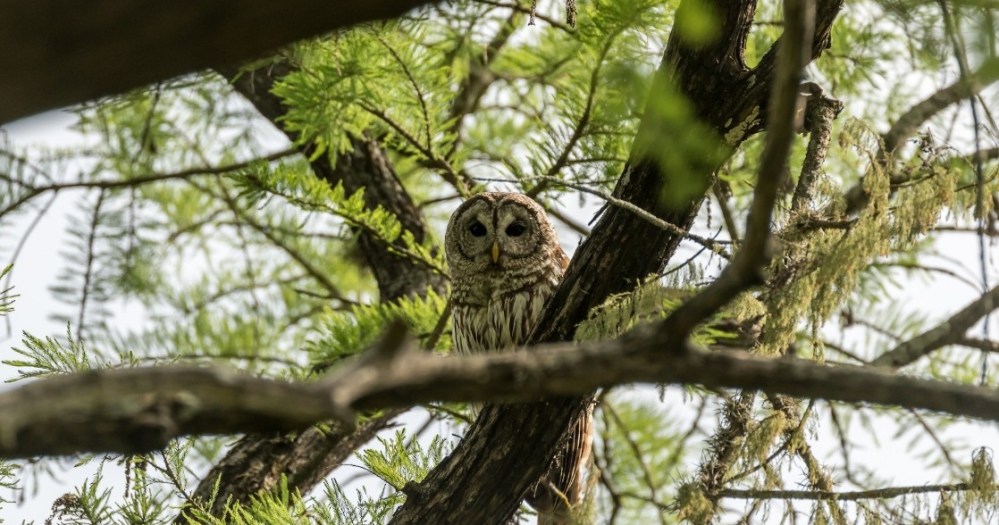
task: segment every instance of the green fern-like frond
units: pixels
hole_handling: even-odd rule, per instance
[[[437,294],[431,289],[423,297],[403,298],[393,302],[359,306],[355,307],[349,312],[338,312],[328,309],[318,321],[317,337],[311,340],[308,346],[314,366],[326,368],[344,358],[357,354],[376,341],[392,320],[400,320],[405,322],[410,332],[424,342],[433,334],[446,308],[447,299]],[[442,334],[434,349],[450,349],[450,340],[447,334]]]
[[[13,305],[17,295],[13,293],[13,287],[6,288],[0,287],[0,316],[10,313],[14,310]],[[0,271],[0,280],[3,280],[9,273],[12,267],[11,265],[8,265],[1,270]]]
[[[423,447],[418,440],[408,438],[405,431],[400,429],[391,438],[377,438],[382,449],[369,448],[361,452],[360,457],[367,469],[397,490],[401,490],[407,483],[413,481],[418,482],[424,478],[431,468],[437,465],[446,452],[445,447],[446,442],[439,436],[435,436],[429,445]]]
[[[410,234],[404,234],[404,229],[397,218],[380,206],[373,209],[366,208],[363,196],[363,189],[348,195],[341,183],[331,188],[327,182],[318,178],[303,164],[286,165],[271,169],[260,169],[249,171],[233,176],[244,197],[256,202],[269,194],[281,197],[304,211],[321,212],[337,216],[353,226],[371,234],[382,241],[392,252],[411,259],[440,273],[446,274],[443,256],[435,251],[431,245],[419,245]]]
[[[40,338],[27,333],[23,334],[23,342],[24,348],[15,347],[11,350],[22,357],[2,361],[3,364],[16,368],[18,376],[8,382],[32,378],[38,378],[88,370],[106,365],[88,352],[81,341],[74,339],[67,325],[66,341],[62,341],[53,337]]]
[[[665,287],[654,277],[630,292],[611,296],[601,305],[590,312],[587,318],[577,328],[575,339],[582,341],[595,341],[616,337],[636,327],[666,317],[686,300],[696,293],[696,289]],[[761,302],[748,294],[742,294],[730,303],[707,322],[699,326],[691,336],[693,341],[704,345],[737,341],[746,338],[740,331],[742,322],[755,321],[764,316],[764,308]],[[759,326],[754,326],[753,331],[759,330]],[[752,346],[752,340],[744,343]]]

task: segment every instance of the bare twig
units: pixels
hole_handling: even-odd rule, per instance
[[[23,249],[31,235],[52,206],[58,196],[53,194],[49,200],[45,203],[25,229],[21,235],[8,262],[11,268],[4,277],[4,284],[0,287],[0,291],[11,289],[13,275],[17,261]],[[13,332],[11,322],[11,317],[7,314],[4,318],[7,333],[5,338],[11,337]]]
[[[261,162],[272,162],[298,153],[297,149],[287,149],[269,155],[237,163],[216,167],[206,166],[188,169],[170,173],[153,174],[125,179],[111,180],[83,181],[56,183],[33,187],[23,195],[4,208],[0,210],[0,217],[4,216],[37,196],[50,192],[55,193],[67,189],[100,189],[104,190],[133,187],[145,184],[169,180],[186,179],[199,176],[223,174],[244,169]]]
[[[457,170],[444,158],[438,155],[427,145],[421,144],[420,140],[392,118],[385,111],[360,101],[359,106],[364,110],[379,119],[394,130],[411,147],[425,157],[429,165],[441,171],[441,176],[461,194],[466,197],[470,195],[470,188],[475,185],[466,174]]]
[[[954,344],[971,348],[990,353],[999,353],[999,342],[985,339],[968,337],[963,337],[956,340]]]
[[[564,146],[560,155],[545,173],[545,178],[533,188],[524,193],[533,198],[545,190],[550,182],[549,178],[554,177],[565,167],[570,155],[578,142],[583,137],[591,119],[601,70],[607,55],[617,37],[623,31],[623,27],[607,36],[607,39],[600,51],[596,63],[591,71],[583,113],[575,120],[576,124],[568,141]]]
[[[562,22],[543,14],[537,12],[532,8],[523,6],[515,2],[510,3],[493,0],[473,0],[474,2],[499,8],[504,8],[519,12],[544,21],[551,25],[567,32],[574,32],[574,29]]]
[[[733,244],[737,245],[740,238],[740,233],[730,206],[727,201],[727,197],[722,191],[718,183],[713,186],[712,192],[715,197],[715,201],[718,205],[722,213],[723,222]]]
[[[724,498],[753,499],[785,499],[835,501],[854,501],[868,499],[880,499],[901,497],[909,495],[971,490],[970,484],[965,483],[895,487],[881,489],[858,491],[835,492],[830,491],[792,490],[748,490],[726,489],[718,495]]]
[[[605,401],[602,405],[602,409],[606,415],[615,422],[621,431],[621,435],[628,445],[632,452],[635,460],[638,464],[645,482],[649,489],[649,496],[652,501],[658,501],[657,489],[657,485],[653,479],[651,471],[645,461],[644,456],[639,445],[631,436],[628,428],[613,407],[612,403]],[[659,516],[661,524],[666,525],[666,518],[661,512]]]
[[[91,214],[91,219],[88,227],[85,245],[86,258],[84,266],[83,277],[76,329],[77,341],[82,344],[84,340],[85,315],[92,288],[91,283],[95,274],[96,244],[97,234],[102,206],[106,196],[106,190],[101,189]]]

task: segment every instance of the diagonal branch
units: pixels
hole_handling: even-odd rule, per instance
[[[877,156],[877,162],[884,167],[890,166],[891,159],[903,142],[917,132],[919,127],[931,118],[948,107],[978,94],[985,87],[999,80],[999,58],[990,58],[983,63],[981,67],[969,76],[964,75],[954,83],[936,92],[913,106],[900,117],[882,137],[882,146]],[[855,213],[867,205],[868,199],[863,178],[847,190],[845,194],[847,213]],[[969,156],[968,160],[973,163],[976,159],[988,159],[989,152],[980,152]],[[892,175],[892,189],[907,181],[909,177],[900,177]]]
[[[882,136],[884,154],[893,154],[903,141],[915,134],[921,125],[947,107],[976,95],[985,87],[999,80],[999,59],[992,58],[987,60],[974,72],[969,77],[964,75],[952,84],[937,91],[912,107],[896,120],[887,133]]]
[[[759,169],[758,181],[747,219],[746,232],[740,251],[714,282],[671,314],[668,321],[684,338],[698,324],[750,286],[763,282],[763,269],[769,261],[770,248],[769,244],[771,215],[777,198],[777,190],[786,167],[794,134],[794,127],[799,85],[802,78],[802,68],[809,60],[808,50],[814,27],[814,6],[810,0],[786,0],[784,4],[785,30],[780,42],[777,68],[769,108],[768,129]]]
[[[999,285],[977,299],[949,318],[931,329],[913,338],[903,342],[890,351],[886,352],[874,360],[871,365],[898,368],[908,365],[940,348],[948,345],[961,343],[965,338],[966,331],[984,316],[994,310],[999,304]]]

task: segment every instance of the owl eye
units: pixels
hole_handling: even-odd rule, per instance
[[[507,226],[505,230],[506,235],[513,237],[517,237],[524,233],[526,229],[524,225],[518,222],[514,222]]]
[[[487,232],[486,228],[483,224],[478,221],[473,221],[469,226],[469,231],[472,235],[476,237],[480,237],[485,236]]]

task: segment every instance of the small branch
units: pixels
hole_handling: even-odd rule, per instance
[[[407,78],[411,87],[412,87],[420,106],[425,126],[426,148],[432,155],[436,156],[433,149],[432,124],[424,93],[407,64],[394,48],[376,33],[373,33],[375,37],[389,53],[400,67]]]
[[[339,288],[326,273],[318,268],[306,257],[275,234],[268,226],[258,223],[244,212],[240,212],[241,218],[248,225],[266,238],[290,257],[309,275],[313,277],[329,293],[331,297],[336,299],[342,304],[354,305],[358,303],[346,297]]]
[[[912,107],[896,121],[882,138],[884,154],[893,154],[902,142],[915,133],[922,124],[947,107],[973,96],[980,92],[984,87],[999,80],[999,59],[993,58],[984,62],[982,66],[969,77],[963,76],[952,84],[939,90]]]
[[[849,230],[857,223],[857,219],[831,220],[812,218],[806,218],[798,222],[795,226],[795,231],[801,233],[807,232],[812,230],[827,229],[832,229]]]
[[[956,340],[953,344],[975,349],[985,352],[994,353],[999,353],[999,342],[979,338],[963,337]]]
[[[970,154],[966,157],[968,161],[973,163],[977,162],[981,162],[983,163],[999,159],[999,146],[994,148],[984,149],[974,153]]]
[[[882,147],[876,158],[878,163],[885,167],[890,166],[891,158],[902,143],[914,134],[923,123],[951,105],[978,94],[984,87],[999,80],[999,58],[990,58],[976,71],[969,76],[962,74],[960,79],[913,106],[894,123],[886,134],[882,136]],[[863,178],[845,192],[847,213],[856,213],[867,205],[868,198]],[[989,159],[992,154],[991,149],[967,156],[967,160],[974,163]],[[892,183],[893,189],[909,179],[898,181],[893,174]]]
[[[492,0],[472,0],[473,2],[500,8],[504,8],[519,12],[544,21],[552,26],[571,33],[575,31],[574,29],[562,22],[543,14],[537,12],[529,7],[525,7],[517,3],[509,3]]]
[[[38,225],[45,216],[56,200],[57,195],[53,194],[50,198],[41,208],[36,215],[22,233],[15,248],[8,262],[11,269],[5,274],[3,285],[0,285],[0,297],[2,297],[3,291],[11,289],[14,270],[17,262],[22,251],[28,240]],[[3,340],[12,337],[13,333],[10,315],[3,315],[6,326],[6,335]]]
[[[551,178],[555,177],[566,165],[572,152],[576,145],[583,137],[586,129],[590,122],[597,91],[600,73],[607,55],[621,30],[608,36],[601,50],[590,76],[584,110],[577,120],[571,136],[563,148],[562,152],[555,162],[549,167],[540,183],[526,192],[527,195],[533,198],[545,190]]]
[[[989,291],[943,322],[931,329],[917,336],[902,343],[872,361],[872,365],[898,368],[908,365],[940,348],[951,344],[955,344],[965,339],[965,332],[981,318],[995,309],[999,302],[999,285]]]
[[[591,231],[588,227],[567,214],[563,212],[554,206],[549,206],[545,209],[551,216],[581,236],[586,237],[590,235]]]
[[[463,129],[465,117],[479,109],[482,98],[491,85],[499,78],[490,68],[491,63],[506,44],[517,28],[516,23],[520,16],[518,12],[513,10],[506,19],[502,21],[490,41],[480,53],[475,53],[471,58],[467,75],[463,78],[457,91],[452,100],[448,118],[450,122],[448,133],[454,137],[444,157],[453,158],[463,139]]]
[[[869,266],[875,268],[898,268],[911,271],[924,271],[928,273],[939,273],[953,278],[970,286],[975,292],[979,292],[981,288],[979,284],[966,277],[959,274],[955,271],[948,268],[928,265],[923,265],[916,262],[902,261],[891,261],[889,262],[872,262]]]
[[[207,166],[189,169],[171,173],[153,174],[126,179],[114,180],[82,181],[59,183],[53,183],[42,186],[36,186],[0,211],[0,218],[41,194],[69,189],[78,189],[82,188],[103,190],[133,187],[144,184],[170,180],[185,179],[197,176],[223,174],[244,169],[261,162],[272,162],[298,153],[297,149],[287,149],[266,156],[228,165],[215,167]]]
[[[826,157],[831,136],[832,123],[843,107],[843,103],[837,100],[825,96],[817,85],[810,84],[813,88],[807,101],[805,119],[805,127],[810,131],[810,137],[797,185],[794,191],[791,210],[795,212],[801,211],[806,204],[812,201],[812,190],[819,177]]]
[[[701,488],[708,494],[716,494],[723,488],[726,482],[726,475],[730,469],[749,432],[753,406],[757,395],[753,392],[742,392],[736,397],[726,399],[721,410],[722,418],[708,442],[709,453],[699,466],[696,476]]]
[[[828,501],[853,501],[869,499],[880,499],[902,497],[917,494],[937,493],[947,491],[968,491],[972,488],[966,483],[896,487],[870,490],[845,492],[795,490],[747,490],[727,489],[720,492],[719,497],[725,498],[748,499],[770,499]]]
[[[631,436],[628,428],[614,409],[612,403],[605,401],[602,405],[602,409],[615,423],[621,431],[621,435],[630,448],[635,460],[638,464],[642,473],[643,478],[649,490],[649,497],[651,501],[658,501],[657,489],[657,485],[654,480],[651,472],[645,460],[645,455],[643,454],[639,445]],[[666,519],[664,515],[660,514],[660,521],[666,525]]]
[[[400,124],[394,120],[384,111],[365,103],[358,103],[361,108],[393,129],[409,145],[426,158],[429,166],[440,170],[442,177],[460,193],[467,197],[471,188],[475,184],[464,173],[460,173],[445,159],[438,156],[432,149],[420,143],[419,139],[414,136]]]
[[[85,318],[88,302],[91,292],[91,282],[96,271],[94,267],[97,233],[99,226],[100,215],[102,206],[106,197],[106,190],[101,189],[91,215],[91,220],[89,224],[85,248],[86,256],[83,274],[84,279],[82,284],[76,331],[77,341],[82,344],[84,341],[84,334]]]
[[[727,201],[727,197],[723,192],[718,183],[716,182],[712,189],[713,194],[721,212],[724,224],[731,240],[737,245],[740,235],[735,220],[734,215]]]

